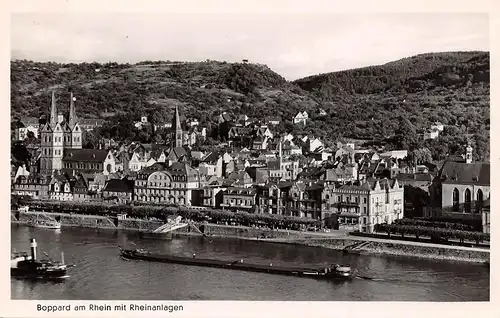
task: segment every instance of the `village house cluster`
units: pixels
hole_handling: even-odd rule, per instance
[[[325,146],[324,142],[312,136],[277,135],[272,128],[280,119],[271,119],[265,124],[259,123],[244,115],[235,116],[226,112],[219,114],[219,131],[227,131],[227,140],[207,151],[193,150],[192,145],[206,139],[206,128],[200,128],[197,120],[192,118],[181,123],[178,107],[175,108],[173,122],[160,127],[171,130],[172,144],[147,144],[136,142],[125,144],[106,143],[104,149],[82,149],[82,132],[102,125],[102,120],[82,120],[76,115],[75,100],[71,95],[68,117],[59,113],[53,94],[49,118],[42,124],[25,119],[23,130],[18,129],[15,138],[22,139],[30,130],[40,141],[40,145],[28,147],[33,156],[30,165],[13,166],[12,179],[12,193],[45,200],[114,202],[118,204],[141,202],[275,214],[310,218],[366,232],[372,232],[375,224],[392,222],[403,217],[405,213],[414,209],[409,199],[405,200],[405,185],[420,189],[433,198],[432,205],[414,213],[429,216],[443,214],[463,219],[481,218],[489,225],[489,197],[490,193],[489,164],[472,162],[472,148],[468,147],[465,159],[446,162],[441,170],[431,164],[419,166],[405,160],[408,154],[406,150],[384,152],[373,149],[362,149],[354,143],[340,143],[332,150]],[[296,124],[307,124],[310,119],[305,111],[292,118]],[[135,126],[139,128],[150,123],[144,116]]]

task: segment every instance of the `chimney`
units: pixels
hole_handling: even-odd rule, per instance
[[[31,253],[32,261],[36,261],[36,252],[37,244],[35,239],[31,239],[31,245],[30,243],[31,249]]]

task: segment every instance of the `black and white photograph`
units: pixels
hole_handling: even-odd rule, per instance
[[[285,12],[275,13],[212,11],[206,13],[132,12],[19,12],[10,14],[10,254],[10,299],[15,300],[157,301],[224,300],[231,301],[490,302],[490,21],[488,13],[458,12],[323,13],[320,8],[314,13]],[[175,313],[176,307],[151,309]]]

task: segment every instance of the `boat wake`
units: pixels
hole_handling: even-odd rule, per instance
[[[421,284],[433,284],[436,282],[432,281],[414,280],[403,279],[397,278],[380,278],[367,276],[361,275],[354,275],[353,277],[357,279],[375,281],[387,283],[399,283],[403,281],[406,283]]]
[[[372,277],[360,275],[355,275],[354,277],[358,279],[366,280],[379,281],[385,281],[385,279]]]

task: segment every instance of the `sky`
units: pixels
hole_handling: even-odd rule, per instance
[[[356,14],[348,13],[334,14],[308,13],[268,14],[262,13],[238,14],[216,13],[207,14],[100,13],[12,13],[11,18],[11,58],[39,61],[74,62],[124,62],[133,63],[145,60],[202,61],[207,59],[234,62],[247,59],[251,62],[265,64],[288,80],[292,80],[311,75],[372,65],[381,64],[421,53],[451,51],[489,50],[489,23],[487,14],[475,13],[374,13]]]

